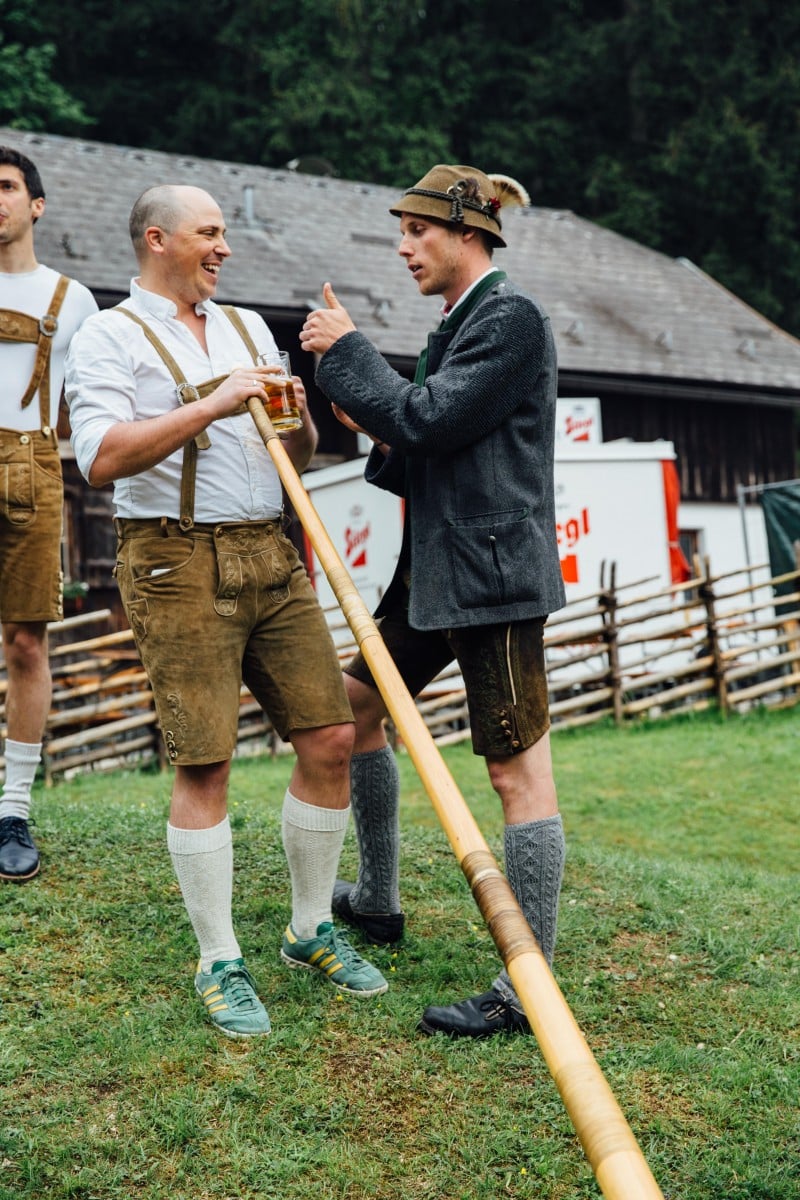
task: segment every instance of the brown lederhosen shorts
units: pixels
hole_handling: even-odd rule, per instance
[[[53,430],[23,432],[1,429],[0,434],[0,621],[37,623],[59,620],[63,617],[63,579],[61,567],[61,539],[63,520],[63,489],[61,465],[56,434]]]
[[[411,695],[416,696],[455,658],[465,683],[474,753],[484,757],[501,758],[518,754],[537,742],[550,728],[548,691],[543,642],[544,617],[514,623],[418,632],[408,624],[408,592],[403,592],[403,600],[377,622],[382,637]],[[369,686],[376,687],[366,661],[359,652],[344,671]]]
[[[178,765],[200,765],[229,759],[237,743],[241,683],[243,679],[283,740],[296,731],[353,721],[343,684],[339,662],[324,616],[296,550],[283,533],[279,521],[195,526],[184,533],[175,520],[115,520],[118,537],[116,576],[122,598],[153,693],[169,757]]]

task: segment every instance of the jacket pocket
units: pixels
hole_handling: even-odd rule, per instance
[[[508,604],[527,599],[532,594],[531,575],[535,568],[531,558],[531,544],[529,533],[528,509],[523,508],[448,520],[446,535],[456,598],[461,607],[482,607]]]

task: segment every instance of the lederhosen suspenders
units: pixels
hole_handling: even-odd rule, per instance
[[[58,280],[46,314],[38,319],[32,316],[12,310],[0,310],[0,341],[36,344],[37,348],[32,376],[21,401],[21,408],[27,409],[38,387],[40,399],[40,428],[48,435],[51,431],[50,398],[50,360],[53,338],[58,328],[58,317],[70,280],[62,274]]]
[[[226,379],[226,375],[213,378],[198,385],[189,384],[176,361],[145,321],[123,306],[118,304],[117,309],[141,327],[147,339],[159,355],[175,381],[177,398],[180,404],[190,403],[208,395]],[[182,464],[179,525],[186,530],[193,528],[197,459],[198,451],[209,447],[212,443],[208,434],[205,430],[185,445]],[[231,306],[220,306],[243,340],[255,364],[258,358],[258,351],[238,311]],[[246,411],[243,405],[241,411]]]

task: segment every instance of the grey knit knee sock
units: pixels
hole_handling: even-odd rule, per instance
[[[354,755],[351,762],[351,808],[360,857],[358,877],[350,898],[354,911],[368,913],[397,913],[401,911],[399,891],[399,777],[396,760],[391,747],[387,746],[377,750]]]
[[[565,841],[560,813],[537,821],[505,827],[505,851],[506,873],[511,888],[548,964],[552,966],[556,938],[558,907],[565,860]],[[507,973],[504,969],[492,987],[510,1002],[519,1002]]]

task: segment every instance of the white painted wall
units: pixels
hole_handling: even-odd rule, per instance
[[[749,566],[759,566],[768,562],[768,552],[765,526],[761,504],[749,503],[744,506],[745,519],[743,524],[741,509],[737,503],[680,503],[679,507],[679,529],[684,530],[700,530],[699,547],[701,555],[708,555],[712,575],[721,575],[747,566],[749,548]],[[745,546],[745,530],[747,542]]]
[[[611,563],[616,565],[616,583],[619,588],[646,580],[642,589],[652,591],[671,582],[666,509],[661,461],[675,459],[673,443],[663,440],[643,443],[622,440],[596,444],[560,444],[555,449],[555,502],[558,543],[568,602],[583,598],[600,591],[602,566],[605,562],[605,585],[609,584]]]

